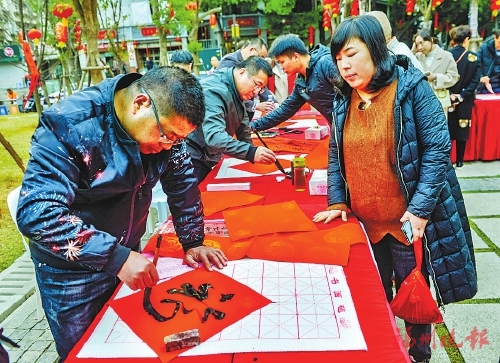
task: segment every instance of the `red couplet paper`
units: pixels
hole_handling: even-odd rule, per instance
[[[144,290],[122,298],[111,301],[110,305],[119,316],[132,330],[136,334],[156,352],[160,359],[164,363],[174,358],[189,348],[167,352],[164,340],[165,336],[197,328],[202,342],[258,309],[268,305],[271,301],[248,287],[216,271],[210,272],[204,269],[197,269],[178,276],[153,287],[150,300],[155,310],[166,318],[173,314],[176,304],[160,302],[165,299],[181,301],[185,309],[193,311],[185,315],[180,307],[172,319],[163,322],[159,322],[146,312],[143,306]],[[190,283],[197,291],[202,284],[209,283],[208,296],[205,300],[200,301],[193,297],[177,293],[166,293],[171,289],[177,289],[182,290],[182,284]],[[206,310],[209,307],[225,314],[223,318],[219,320],[210,314],[205,323],[201,322]],[[224,301],[220,298],[224,295],[235,294],[230,300]]]
[[[231,166],[231,168],[239,170],[263,175],[277,171],[278,171],[278,167],[274,164],[267,164],[253,163],[247,162],[240,164]],[[290,160],[282,159],[278,158],[278,160],[282,166],[286,168],[290,164]]]
[[[210,235],[206,235],[203,245],[219,249],[221,249],[229,260],[236,260],[241,259],[246,256],[249,249],[253,241],[252,240],[235,242],[231,241],[229,237],[223,237]],[[163,234],[159,252],[159,256],[164,257],[184,258],[184,252],[180,243],[176,235],[174,234]],[[156,246],[156,242],[158,235],[154,235],[150,239],[145,247],[144,246],[143,252],[153,252]]]
[[[329,140],[328,138],[321,141],[317,147],[310,153],[306,157],[306,166],[312,169],[323,169],[327,168],[328,162],[329,144]]]
[[[254,237],[253,242],[247,254],[250,258],[271,260],[278,261],[325,264],[347,266],[349,258],[350,246],[357,243],[366,243],[366,238],[364,233],[359,225],[348,223],[331,229],[308,232],[286,233],[277,233],[270,235]]]
[[[235,207],[247,205],[255,202],[263,198],[263,196],[255,195],[247,192],[239,191],[219,191],[215,192],[201,192],[201,198],[203,203],[204,211],[204,215],[208,216],[231,207]]]
[[[222,212],[231,240],[234,241],[259,235],[280,232],[313,231],[317,230],[315,225],[302,211],[295,201],[286,202],[260,206],[254,206],[241,208]]]

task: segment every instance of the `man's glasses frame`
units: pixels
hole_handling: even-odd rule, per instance
[[[160,123],[158,114],[154,102],[151,97],[149,93],[142,87],[141,88],[141,92],[145,94],[149,97],[151,106],[153,110],[155,117],[156,122],[159,130],[160,136],[160,142],[161,144],[172,145],[179,145],[185,142],[185,138],[178,138],[175,140],[170,140],[167,136],[163,131]]]
[[[255,81],[251,76],[250,78],[254,84],[254,89],[258,94],[262,94],[264,92],[265,86],[261,86],[255,82]]]

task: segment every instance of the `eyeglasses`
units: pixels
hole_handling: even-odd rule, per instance
[[[265,86],[261,86],[255,82],[256,81],[252,78],[250,78],[254,84],[254,89],[258,94],[262,94],[264,91]]]
[[[162,130],[158,115],[157,110],[153,101],[151,97],[147,91],[143,88],[141,86],[141,92],[146,94],[149,97],[151,105],[153,110],[160,135],[160,142],[161,144],[170,145],[177,145],[181,144],[185,142],[185,138],[178,138],[175,140],[170,140]]]

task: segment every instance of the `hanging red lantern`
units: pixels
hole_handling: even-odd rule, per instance
[[[331,17],[334,18],[335,18],[340,15],[340,0],[332,0],[331,4],[330,2],[331,13]]]
[[[262,32],[261,28],[257,28],[257,36],[260,37],[262,33]]]
[[[54,7],[52,12],[54,16],[60,18],[64,26],[68,26],[68,21],[67,19],[71,16],[73,12],[73,8],[68,4],[56,4]]]
[[[406,12],[408,16],[412,15],[414,11],[415,5],[415,0],[407,0],[406,3]]]
[[[358,16],[359,14],[359,0],[353,0],[351,4],[351,8],[350,15],[353,16]]]
[[[62,48],[66,46],[66,43],[68,39],[68,27],[63,24],[62,22],[58,22],[55,26],[55,35],[57,42],[58,42],[57,47]]]
[[[439,26],[439,17],[438,12],[435,12],[434,15],[433,26],[434,24],[434,30],[438,30]]]
[[[431,5],[432,10],[433,10],[443,2],[445,0],[432,0]]]
[[[330,15],[327,9],[324,9],[323,14],[323,22],[322,24],[325,31],[325,32],[329,30],[331,26],[331,20]]]
[[[227,40],[228,38],[228,32],[226,31],[224,31],[223,34],[224,39]]]
[[[312,47],[314,43],[315,28],[313,26],[309,26],[308,41],[309,39],[309,47]]]
[[[215,14],[213,13],[211,13],[209,19],[209,23],[211,28],[214,29],[217,23],[217,19]]]
[[[178,42],[181,42],[181,37],[178,36],[174,39]]]
[[[37,46],[42,36],[42,32],[40,30],[33,28],[29,31],[28,30],[27,37],[32,40],[33,40],[35,46]]]

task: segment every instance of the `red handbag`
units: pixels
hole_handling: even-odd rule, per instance
[[[390,304],[392,310],[394,315],[408,322],[416,324],[426,324],[443,323],[443,317],[421,272],[423,251],[422,240],[420,237],[417,242],[413,243],[416,261],[416,266],[402,283],[396,295]]]

